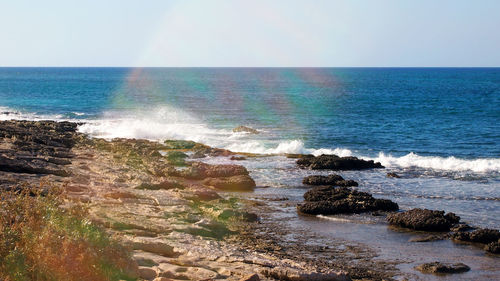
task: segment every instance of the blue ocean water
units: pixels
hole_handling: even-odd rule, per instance
[[[372,156],[381,151],[399,156],[413,152],[420,155],[453,156],[464,158],[500,158],[500,68],[312,68],[264,68],[260,69],[206,68],[156,68],[138,69],[116,68],[0,68],[0,105],[24,113],[80,119],[98,119],[110,112],[129,114],[159,109],[164,105],[194,116],[213,129],[228,129],[242,124],[271,131],[273,140],[302,140],[307,148],[344,148]],[[164,121],[160,113],[158,122],[170,123],[173,116],[166,116]]]
[[[123,137],[157,139],[189,139],[235,151],[273,154],[298,153],[353,155],[382,162],[388,169],[378,172],[345,173],[350,177],[361,181],[360,188],[394,199],[406,207],[447,208],[483,225],[498,226],[500,222],[493,214],[500,212],[500,68],[0,68],[0,119],[49,119],[82,121],[81,131],[97,137]],[[298,185],[305,171],[294,170],[294,163],[284,157],[269,157],[265,163],[257,161],[247,163],[260,184],[280,188]],[[233,133],[232,128],[240,125],[250,126],[262,132],[257,135]],[[404,180],[388,182],[384,175],[387,170],[402,173]]]

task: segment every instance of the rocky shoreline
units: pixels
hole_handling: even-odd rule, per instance
[[[252,251],[247,247],[228,238],[240,232],[244,224],[247,230],[258,223],[259,219],[256,214],[246,211],[243,203],[227,194],[221,195],[221,191],[248,191],[254,188],[255,184],[244,167],[237,165],[209,165],[193,160],[204,155],[232,155],[230,151],[212,148],[197,143],[185,141],[169,141],[162,143],[130,139],[115,139],[110,141],[90,138],[77,132],[77,124],[66,122],[42,121],[1,121],[0,126],[0,188],[14,190],[34,186],[41,186],[46,189],[56,186],[63,187],[68,204],[84,204],[89,210],[93,221],[105,227],[119,241],[130,248],[137,263],[137,275],[144,280],[326,280],[350,280],[346,272],[333,268],[322,268],[293,259],[283,259],[271,253]]]
[[[417,209],[399,213],[397,203],[355,190],[358,183],[335,175],[306,177],[302,183],[315,186],[304,194],[305,202],[289,202],[287,198],[264,199],[239,196],[256,188],[256,184],[244,166],[234,164],[214,165],[204,163],[199,160],[207,156],[227,156],[234,160],[246,159],[229,151],[189,141],[169,140],[162,143],[132,139],[94,139],[78,132],[76,123],[48,121],[0,121],[0,189],[17,190],[36,185],[46,189],[56,186],[64,190],[68,204],[83,204],[88,208],[92,221],[106,228],[111,235],[130,249],[137,264],[137,276],[144,280],[390,280],[399,272],[394,263],[376,259],[377,254],[365,245],[346,245],[345,241],[322,241],[320,245],[310,245],[316,238],[311,232],[289,229],[282,223],[269,219],[267,214],[277,211],[266,200],[282,201],[283,206],[297,206],[298,213],[308,215],[324,215],[369,212],[376,216],[387,216],[389,224],[419,231],[438,231],[429,241],[448,238],[463,243],[474,243],[492,253],[498,253],[500,238],[499,230],[473,229],[459,222],[460,218],[451,213]],[[352,157],[297,155],[287,155],[291,158],[298,158],[297,166],[304,169],[353,170],[384,168],[381,164]],[[451,265],[429,264],[418,268],[423,272],[452,272]],[[466,265],[461,265],[455,272],[465,272]]]

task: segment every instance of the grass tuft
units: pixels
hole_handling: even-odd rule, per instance
[[[68,207],[63,207],[63,194],[56,188],[51,188],[47,195],[36,188],[24,188],[16,191],[0,190],[0,280],[9,281],[23,281],[28,280],[45,281],[60,280],[77,281],[136,280],[137,265],[132,261],[130,254],[127,250],[111,239],[105,231],[87,219],[88,212],[82,205],[75,205]]]

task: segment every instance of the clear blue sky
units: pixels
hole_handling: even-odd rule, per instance
[[[138,1],[124,0],[53,0],[35,1],[16,0],[0,2],[0,66],[500,66],[500,1],[494,0],[462,1],[458,0],[408,0],[346,1],[324,0],[255,0],[249,1],[227,0],[181,0],[177,1],[159,0]]]

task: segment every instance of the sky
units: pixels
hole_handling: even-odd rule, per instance
[[[338,67],[485,66],[500,66],[500,0],[480,0],[476,1],[448,0],[379,0],[375,1],[347,0],[248,0],[150,0],[146,1],[128,0],[72,0],[16,1],[0,0],[0,66],[121,66],[144,67],[148,66],[169,67]]]

